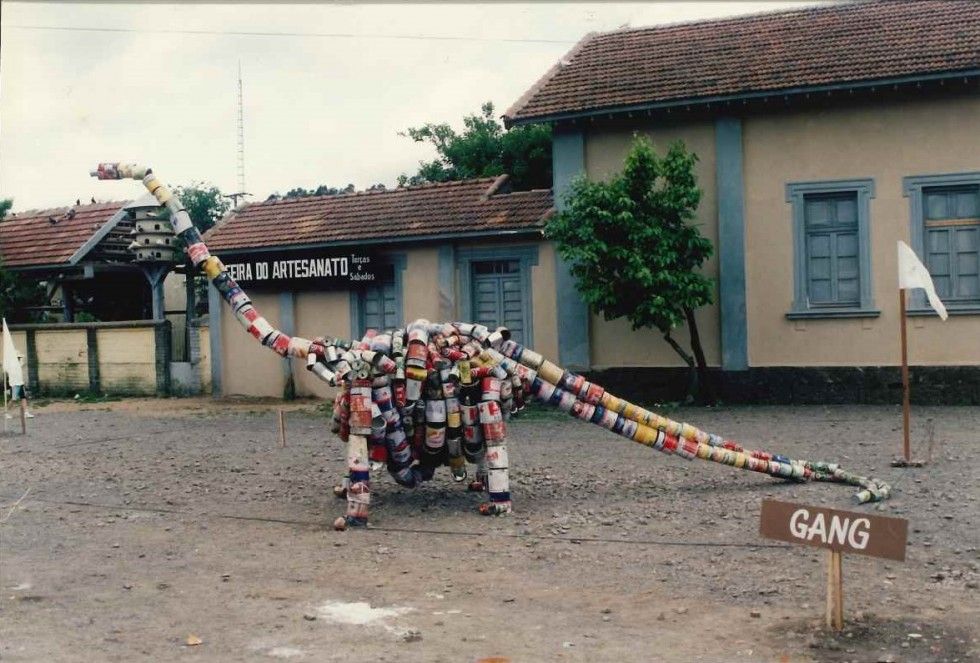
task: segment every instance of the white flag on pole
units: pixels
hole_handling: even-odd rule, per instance
[[[19,354],[14,345],[13,340],[4,317],[2,324],[2,346],[3,354],[2,363],[3,369],[8,377],[8,383],[13,386],[22,386],[24,382],[22,368],[19,359]]]
[[[942,319],[946,320],[948,316],[945,306],[937,294],[929,272],[911,248],[905,242],[898,240],[898,269],[899,289],[905,289],[920,288],[924,289],[929,303]]]

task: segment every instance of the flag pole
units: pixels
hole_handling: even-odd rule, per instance
[[[900,287],[900,307],[901,329],[900,335],[901,339],[901,358],[903,421],[903,453],[904,459],[907,464],[911,462],[910,441],[910,396],[909,373],[907,351],[907,323],[906,300],[906,290]]]

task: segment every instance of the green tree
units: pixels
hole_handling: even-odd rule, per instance
[[[411,128],[400,134],[420,143],[428,143],[437,149],[438,158],[429,162],[420,162],[416,175],[401,174],[398,179],[399,186],[494,176],[509,173],[514,189],[550,188],[552,184],[551,143],[551,129],[546,125],[525,125],[506,130],[495,117],[493,103],[486,102],[479,113],[466,116],[463,120],[464,129],[460,134],[447,123],[428,123],[420,127]]]
[[[231,208],[231,203],[216,186],[202,182],[193,182],[189,185],[177,187],[174,190],[186,209],[193,223],[202,233],[214,226],[225,214]]]
[[[692,223],[702,195],[693,170],[698,156],[687,151],[682,142],[673,143],[661,159],[646,138],[636,137],[627,156],[623,171],[605,183],[579,179],[572,184],[565,209],[547,222],[546,235],[557,242],[559,254],[570,263],[580,294],[593,310],[601,313],[607,321],[625,316],[634,328],[655,327],[691,370],[688,397],[710,402],[712,395],[694,311],[712,300],[713,284],[699,269],[712,253],[712,245]],[[675,328],[686,323],[690,333],[691,353],[681,346],[671,334]]]
[[[38,316],[30,312],[26,307],[43,304],[45,296],[44,289],[35,279],[25,279],[15,272],[7,270],[0,263],[0,315],[10,322],[32,322]],[[13,200],[9,198],[0,199],[0,222],[4,219],[12,207]]]
[[[277,192],[267,197],[266,202],[281,199],[290,199],[307,197],[312,196],[328,196],[355,193],[357,190],[354,184],[350,183],[343,188],[331,187],[324,185],[320,185],[315,189],[306,189],[302,187],[297,187],[290,190],[283,196]],[[367,188],[366,191],[382,191],[386,190],[386,186],[382,183],[376,183]]]

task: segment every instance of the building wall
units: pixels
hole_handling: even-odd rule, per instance
[[[296,334],[306,338],[312,338],[318,336],[335,336],[346,337],[350,328],[350,314],[349,291],[309,292],[300,292],[295,295],[296,327]],[[293,360],[292,367],[297,396],[332,397],[335,391],[312,374],[301,362]]]
[[[790,112],[745,118],[743,128],[749,357],[751,366],[803,366],[894,365],[900,362],[896,240],[910,241],[909,198],[903,197],[902,180],[905,176],[980,171],[980,96],[967,97],[834,109]],[[794,293],[793,228],[790,203],[786,202],[786,183],[860,178],[874,178],[875,197],[870,201],[870,240],[874,306],[882,311],[878,318],[787,320]],[[980,315],[960,315],[943,322],[937,317],[912,317],[909,326],[909,360],[915,365],[980,365]]]
[[[647,123],[621,128],[600,127],[588,131],[585,136],[585,165],[588,178],[595,180],[606,179],[622,169],[635,132],[640,132],[651,140],[658,154],[663,154],[671,142],[681,139],[699,158],[696,168],[697,181],[704,191],[696,222],[700,224],[701,233],[716,246],[715,255],[704,264],[703,273],[715,281],[714,303],[700,308],[696,313],[699,333],[708,365],[720,365],[720,324],[718,300],[717,219],[718,212],[715,179],[715,129],[711,119],[682,123]],[[624,319],[605,321],[601,315],[591,314],[591,364],[594,369],[623,366],[685,366],[683,362],[656,330],[631,331],[629,322]],[[690,338],[685,325],[672,335],[686,348],[690,349]]]
[[[32,375],[32,360],[26,331],[17,328],[11,332],[14,345],[23,356],[23,375],[25,382],[35,394],[67,395],[94,390],[98,393],[122,395],[151,395],[161,392],[158,356],[157,331],[152,323],[118,323],[78,323],[67,325],[28,325],[34,338],[34,363],[37,375]],[[89,333],[94,334],[93,345],[89,343]],[[90,346],[94,353],[90,356]]]
[[[198,371],[201,387],[201,394],[210,394],[212,389],[211,372],[211,359],[210,336],[209,328],[207,324],[199,324],[195,329],[198,336],[199,350],[199,356]]]
[[[441,321],[439,310],[438,269],[438,246],[406,249],[406,265],[403,275],[403,297],[402,310],[407,322],[421,318],[433,321]]]
[[[103,391],[110,393],[155,393],[157,385],[155,371],[155,340],[153,328],[139,328],[137,329],[101,329],[96,332],[98,348],[99,373]],[[47,334],[38,334],[38,356],[44,357],[40,340]],[[85,331],[75,332],[81,344],[85,345]],[[86,369],[84,389],[88,389],[88,375]]]
[[[52,331],[36,334],[36,344],[38,359],[38,379],[41,385],[49,385],[58,391],[85,391],[89,387],[86,334],[84,330],[72,331]],[[152,358],[149,373],[151,382],[155,383]],[[153,348],[153,337],[151,332],[148,345],[151,355]],[[132,347],[131,343],[126,343],[126,347]]]
[[[282,397],[286,381],[282,366],[283,360],[271,350],[263,346],[242,327],[227,305],[221,301],[222,378],[223,393],[227,396],[242,395],[272,397]],[[274,293],[250,292],[250,296],[257,310],[275,327],[280,327],[278,295]]]
[[[532,315],[534,327],[534,350],[553,361],[558,361],[557,315],[555,250],[553,242],[540,242],[538,264],[532,268],[531,279],[533,294],[533,306]]]

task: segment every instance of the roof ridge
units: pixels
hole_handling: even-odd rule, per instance
[[[105,207],[116,207],[120,208],[133,201],[129,200],[125,201],[109,201],[93,203],[85,203],[78,205],[70,205],[47,208],[34,208],[25,210],[10,212],[0,223],[5,223],[18,220],[25,220],[42,217],[56,213],[64,213],[72,209],[79,211],[85,211]]]
[[[397,187],[390,189],[376,190],[372,191],[368,190],[331,194],[325,194],[290,197],[281,197],[270,200],[253,202],[242,206],[237,211],[241,211],[248,208],[269,204],[294,204],[302,202],[309,202],[315,200],[331,200],[346,199],[361,196],[392,194],[400,192],[421,190],[442,187],[458,186],[480,184],[494,181],[498,176],[486,176],[488,177],[470,178],[459,180],[451,180],[440,182],[426,182],[414,185]]]
[[[622,28],[598,33],[594,33],[598,39],[630,33],[649,32],[694,26],[709,25],[715,26],[721,24],[746,22],[778,16],[789,16],[793,14],[809,14],[828,11],[847,11],[874,5],[880,5],[899,4],[894,0],[813,0],[813,5],[789,9],[772,9],[742,14],[709,18],[685,20],[642,26]]]
[[[891,0],[861,0],[835,4],[810,4],[797,8],[630,28],[590,35],[579,43],[565,64],[554,66],[506,112],[506,126],[586,117],[598,112],[621,113],[706,100],[736,98],[858,83],[863,87],[894,78],[899,84],[953,77],[964,71],[980,75],[980,52],[977,48],[980,3],[976,0],[934,0],[918,3],[904,3]]]
[[[550,68],[516,101],[502,114],[505,127],[509,128],[510,119],[519,113],[523,106],[556,75],[584,48],[586,44],[598,37],[602,33],[590,32],[584,36],[561,58]]]

